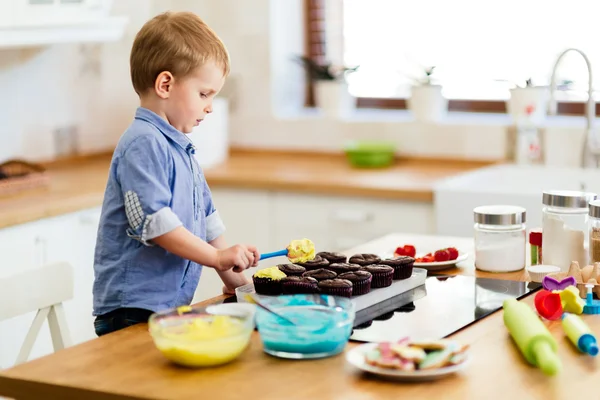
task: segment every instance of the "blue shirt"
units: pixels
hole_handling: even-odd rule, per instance
[[[165,309],[191,303],[201,275],[202,266],[182,258],[152,244],[151,240],[171,231],[181,225],[205,241],[210,241],[221,235],[225,229],[212,201],[211,194],[202,171],[195,158],[193,144],[186,136],[152,111],[139,107],[136,112],[134,120],[122,136],[114,152],[105,193],[96,243],[94,265],[95,278],[93,288],[93,315],[101,315],[121,307],[143,308],[156,312]]]

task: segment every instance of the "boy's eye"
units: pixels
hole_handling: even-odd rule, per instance
[[[205,93],[200,93],[200,97],[202,98],[206,98],[209,96]]]

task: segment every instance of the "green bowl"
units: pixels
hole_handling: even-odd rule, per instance
[[[345,145],[344,150],[350,163],[354,166],[358,167],[379,168],[389,166],[393,163],[395,156],[395,145],[389,142],[377,141],[353,141]]]

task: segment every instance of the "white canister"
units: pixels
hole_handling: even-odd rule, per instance
[[[488,205],[474,208],[475,254],[475,267],[480,270],[490,272],[511,272],[524,269],[526,265],[526,210],[522,207],[506,205]]]
[[[208,168],[222,163],[227,160],[229,152],[228,121],[229,116],[228,105],[228,101],[223,98],[215,98],[213,101],[213,112],[205,117],[205,119],[196,127],[189,136],[196,148],[195,156],[201,167]]]
[[[589,203],[598,196],[594,193],[575,191],[557,191],[544,191],[542,201],[544,206],[542,210],[542,258],[544,263],[557,266],[563,271],[567,271],[573,261],[578,262],[581,268],[588,264],[588,217]]]

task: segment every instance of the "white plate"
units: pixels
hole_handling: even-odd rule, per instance
[[[356,347],[346,352],[346,360],[355,367],[363,371],[383,377],[394,378],[395,380],[408,381],[426,381],[444,378],[462,370],[467,366],[469,359],[468,354],[464,361],[460,364],[436,369],[427,370],[405,371],[383,368],[370,365],[365,362],[365,354],[376,347],[379,343],[366,343]]]
[[[423,263],[415,262],[414,267],[424,268],[430,270],[435,270],[448,268],[460,262],[464,261],[468,259],[468,253],[459,253],[457,259],[453,260],[437,262],[427,262]]]

